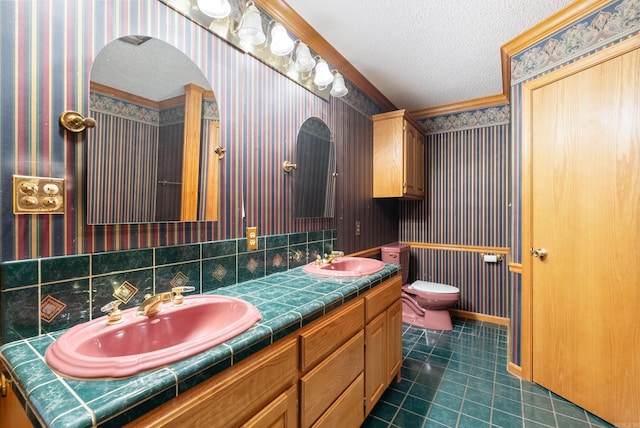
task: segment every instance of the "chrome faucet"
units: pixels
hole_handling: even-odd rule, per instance
[[[150,317],[155,315],[161,311],[162,304],[165,303],[172,302],[172,306],[181,306],[184,302],[184,297],[181,293],[185,292],[194,291],[196,287],[188,286],[183,286],[179,287],[174,287],[168,292],[159,293],[154,295],[145,294],[145,300],[141,303],[136,312],[136,316],[145,316]]]

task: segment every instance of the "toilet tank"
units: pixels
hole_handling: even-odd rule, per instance
[[[402,283],[406,285],[409,271],[409,253],[410,245],[399,243],[393,243],[381,247],[381,258],[383,262],[390,263],[399,264],[401,267],[402,279]]]

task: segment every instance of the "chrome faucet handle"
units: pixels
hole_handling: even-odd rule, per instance
[[[123,321],[121,309],[120,311],[119,306],[123,302],[120,300],[114,300],[101,307],[101,312],[109,312],[107,325],[112,325],[117,324]]]
[[[191,292],[195,290],[195,287],[191,286],[181,286],[179,287],[173,287],[171,290],[173,294],[172,302],[172,306],[180,306],[184,304],[184,297],[181,293],[187,292]]]

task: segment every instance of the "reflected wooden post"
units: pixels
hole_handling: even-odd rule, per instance
[[[197,221],[197,214],[199,184],[200,146],[201,132],[202,104],[204,89],[198,86],[188,83],[185,87],[185,115],[183,149],[182,186],[181,209],[181,215],[180,219],[183,221]]]
[[[219,145],[219,121],[211,121],[210,126],[208,148],[207,153],[206,192],[203,196],[206,198],[205,209],[205,215],[204,220],[211,221],[218,221],[219,193],[219,185],[220,155],[216,153],[216,149]]]

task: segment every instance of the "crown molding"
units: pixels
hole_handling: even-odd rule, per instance
[[[478,98],[444,105],[416,110],[410,112],[411,116],[416,119],[436,116],[469,110],[482,108],[505,104],[509,102],[508,98],[503,94],[498,94],[490,96]]]
[[[415,110],[408,113],[414,118],[423,118],[508,103],[510,99],[511,75],[511,58],[518,53],[532,46],[578,20],[609,4],[612,0],[578,0],[544,20],[500,47],[502,80],[502,94],[498,94],[439,106]],[[258,5],[273,18],[282,24],[293,34],[302,40],[315,52],[337,69],[353,84],[385,110],[390,111],[398,108],[374,86],[345,58],[283,0],[254,0]]]

